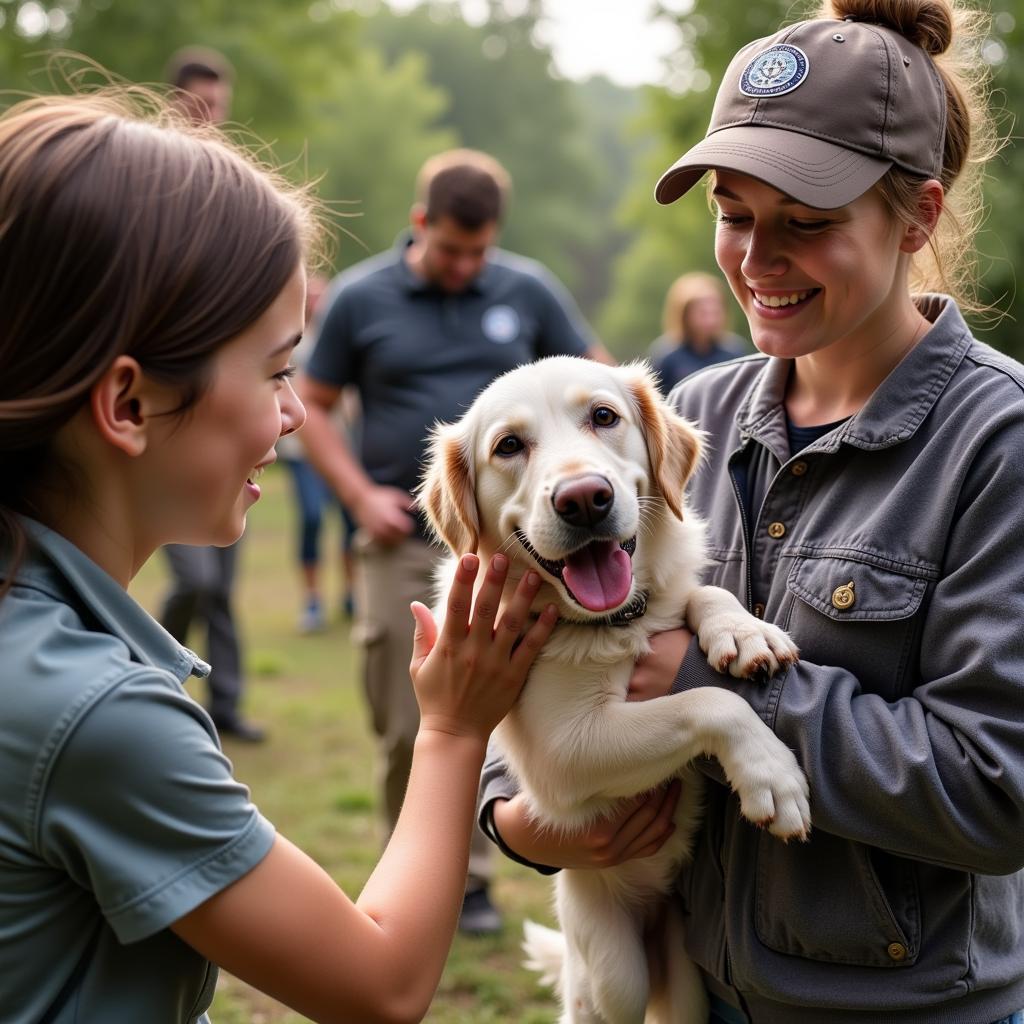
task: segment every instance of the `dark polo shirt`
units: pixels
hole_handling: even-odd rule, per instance
[[[560,354],[584,355],[596,341],[568,293],[540,263],[500,250],[491,251],[484,269],[463,293],[444,292],[414,273],[404,260],[405,238],[396,247],[343,272],[333,282],[314,328],[314,348],[306,371],[312,378],[339,387],[354,385],[360,393],[362,410],[360,458],[373,481],[411,491],[419,481],[425,440],[434,422],[458,420],[479,392],[501,373],[544,356]]]

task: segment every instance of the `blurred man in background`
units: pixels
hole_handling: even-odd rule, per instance
[[[355,540],[356,638],[363,648],[365,689],[380,746],[383,810],[389,830],[393,828],[404,794],[419,715],[409,677],[413,632],[409,603],[414,600],[431,604],[433,571],[444,553],[430,542],[412,495],[420,476],[426,438],[434,421],[458,419],[478,393],[502,372],[546,355],[585,355],[611,362],[563,287],[541,265],[495,248],[511,185],[505,169],[489,155],[470,150],[454,150],[429,159],[418,176],[410,232],[391,250],[355,266],[336,278],[318,312],[314,349],[298,387],[309,416],[301,436],[315,465],[357,521]],[[489,897],[492,844],[477,830],[460,926],[465,933],[495,932],[502,922]],[[363,409],[360,452],[351,451],[331,424],[330,414],[345,386],[357,388]]]

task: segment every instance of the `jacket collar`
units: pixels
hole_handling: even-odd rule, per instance
[[[946,296],[922,295],[917,298],[917,306],[933,325],[908,355],[892,370],[863,407],[840,428],[813,444],[809,450],[834,451],[843,443],[866,449],[881,449],[905,442],[914,435],[945,389],[972,342],[971,332],[955,302]],[[755,438],[786,462],[788,450],[784,396],[793,361],[788,359],[769,358],[737,412],[737,423],[742,436]]]
[[[25,560],[16,573],[16,584],[43,592],[57,600],[87,611],[105,631],[121,640],[128,648],[134,661],[167,671],[182,683],[190,675],[205,677],[210,673],[210,666],[189,649],[181,645],[165,630],[108,574],[64,537],[32,519],[22,516],[20,520],[28,534],[30,542]],[[7,554],[0,556],[0,577],[7,575]]]

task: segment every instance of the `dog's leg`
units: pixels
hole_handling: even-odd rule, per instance
[[[739,794],[743,815],[781,838],[805,838],[810,824],[808,786],[792,752],[780,741],[745,700],[731,691],[716,687],[700,687],[651,701],[630,702],[610,700],[590,712],[580,736],[586,739],[573,745],[570,758],[552,763],[553,777],[563,779],[584,803],[589,797],[628,798],[658,785],[702,754],[718,758],[733,789]]]
[[[567,947],[565,982],[565,1009],[574,1024],[642,1024],[649,996],[648,963],[642,935],[643,909],[619,898],[623,894],[612,889],[602,877],[603,871],[562,871],[556,881],[556,904]]]
[[[750,614],[731,593],[716,587],[704,586],[695,589],[687,600],[686,619],[689,628],[697,635],[699,644],[712,667],[723,673],[728,672],[736,678],[746,678],[761,670],[771,673],[797,661],[799,652],[794,643],[782,629]]]
[[[664,985],[656,1002],[652,1001],[645,1024],[706,1024],[709,1013],[708,1001],[700,973],[695,964],[685,955],[682,918],[677,907],[670,900],[667,905],[664,924],[660,934],[664,967]]]

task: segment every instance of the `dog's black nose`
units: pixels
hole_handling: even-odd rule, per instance
[[[602,521],[611,511],[614,501],[614,491],[609,481],[601,475],[590,474],[562,482],[555,489],[552,495],[552,503],[557,514],[569,524],[579,527],[593,527]]]

